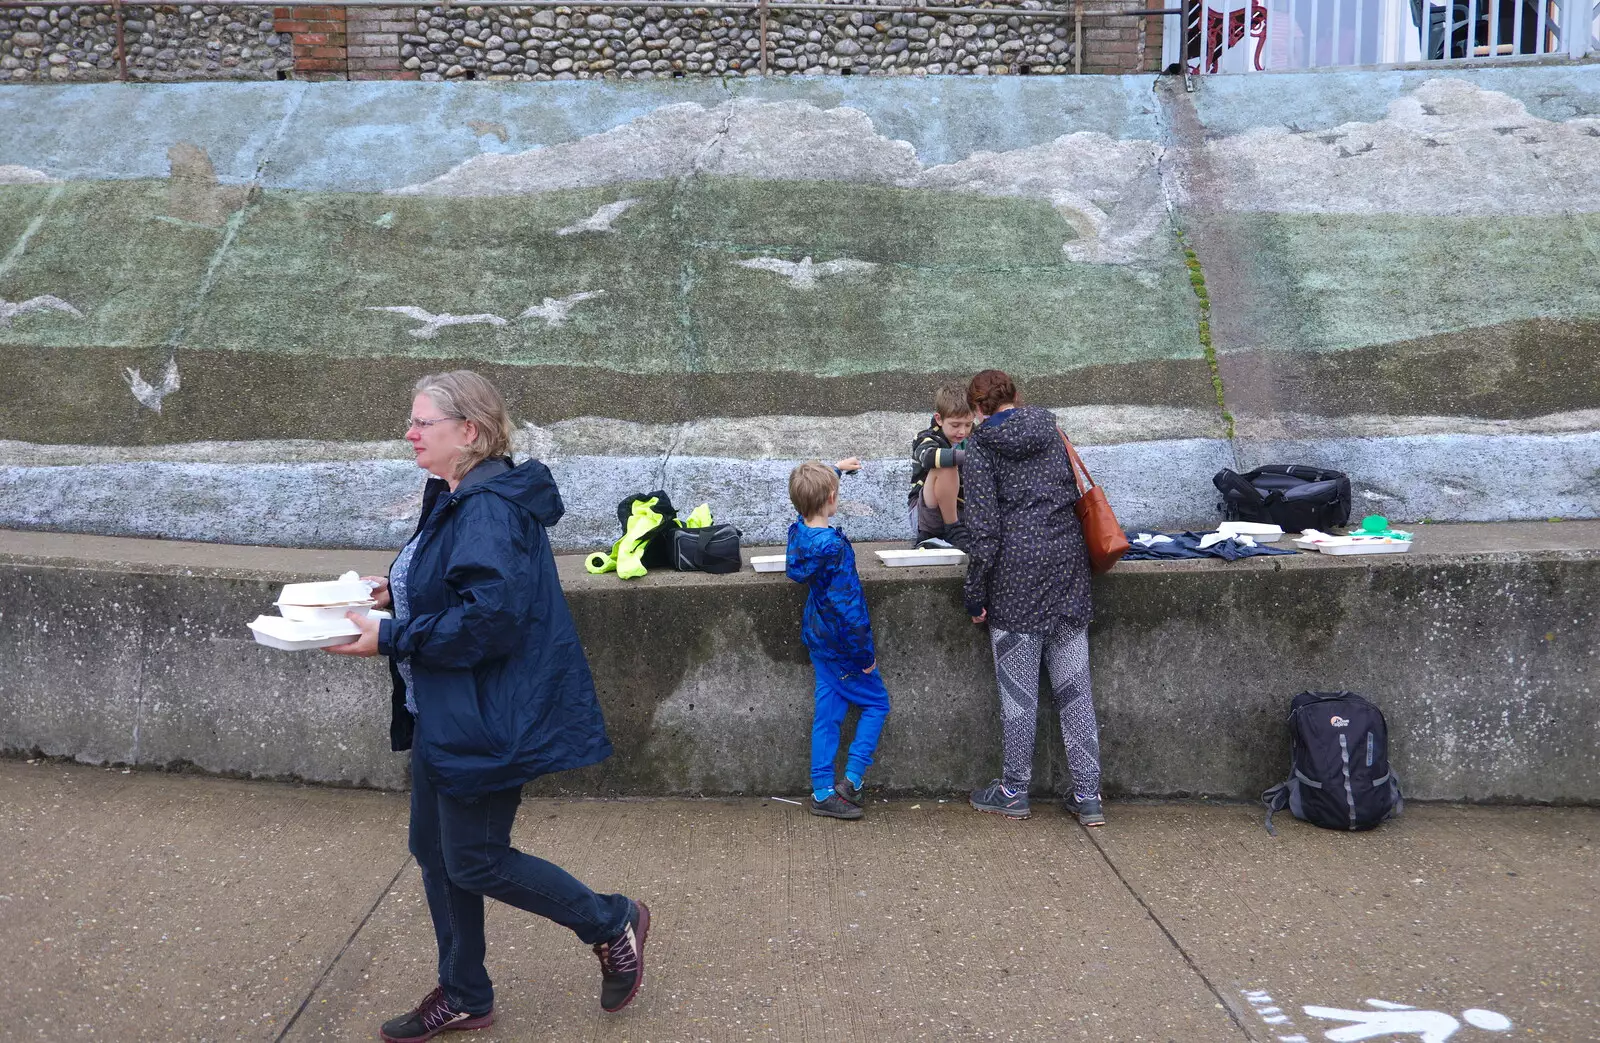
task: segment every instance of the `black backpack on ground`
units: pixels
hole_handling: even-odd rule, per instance
[[[1349,692],[1302,692],[1293,698],[1288,718],[1292,740],[1291,775],[1286,781],[1267,790],[1261,798],[1267,807],[1266,827],[1273,835],[1272,814],[1287,807],[1295,817],[1321,827],[1346,831],[1366,831],[1399,814],[1404,807],[1398,781],[1389,764],[1386,721],[1378,707],[1360,695]]]
[[[670,531],[671,560],[669,565],[679,571],[698,571],[717,574],[736,573],[743,566],[740,551],[741,530],[730,524],[713,524],[698,528],[677,528]]]
[[[1274,464],[1260,467],[1242,475],[1225,468],[1214,475],[1213,482],[1224,498],[1219,506],[1226,520],[1276,524],[1291,533],[1311,528],[1321,530],[1347,526],[1351,512],[1351,488],[1349,478],[1341,472],[1301,465]]]

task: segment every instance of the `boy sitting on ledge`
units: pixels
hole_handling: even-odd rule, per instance
[[[932,423],[915,437],[912,448],[913,471],[908,504],[915,546],[930,540],[937,540],[965,551],[968,543],[966,529],[961,519],[962,500],[960,468],[966,452],[960,447],[973,428],[973,414],[964,387],[949,385],[940,388],[936,393]]]

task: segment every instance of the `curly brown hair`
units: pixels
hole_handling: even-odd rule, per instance
[[[1021,404],[1021,396],[1009,375],[999,369],[987,369],[976,374],[969,383],[967,390],[967,401],[973,409],[987,416],[992,415],[1004,406]]]

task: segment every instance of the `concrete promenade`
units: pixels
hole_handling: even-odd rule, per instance
[[[1578,1043],[1600,1036],[1600,809],[1421,805],[1374,834],[1336,835],[1281,818],[1278,838],[1268,837],[1253,806],[1203,803],[1110,803],[1108,829],[1089,834],[1049,804],[1018,824],[924,797],[874,804],[863,823],[823,822],[777,800],[529,801],[518,820],[517,843],[561,863],[595,886],[644,897],[655,910],[645,991],[622,1016],[600,1014],[596,960],[559,927],[490,903],[490,969],[497,979],[499,1024],[471,1041],[687,1041],[1132,1040],[1192,1042],[1321,1040],[1347,1022],[1306,1013],[1308,1006],[1441,1024],[1435,1033],[1341,1037],[1483,1043],[1509,1038]],[[7,1001],[0,1040],[375,1040],[377,1023],[417,1001],[432,983],[431,933],[415,867],[405,852],[406,795],[0,760],[0,978]],[[1489,1009],[1511,1020],[1506,1033],[1476,1028],[1462,1012]],[[1411,1005],[1418,1011],[1378,1011],[1367,1000]]]

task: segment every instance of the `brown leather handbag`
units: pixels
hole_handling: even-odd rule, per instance
[[[1130,545],[1116,517],[1102,488],[1094,483],[1077,452],[1064,433],[1059,430],[1079,493],[1079,498],[1075,505],[1075,511],[1080,522],[1092,569],[1096,572],[1108,572],[1130,550]]]

